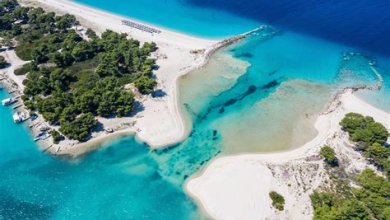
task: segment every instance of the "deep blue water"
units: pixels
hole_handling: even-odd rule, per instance
[[[269,1],[265,0],[146,0],[113,0],[109,1],[97,0],[76,0],[76,1],[123,15],[132,17],[187,33],[208,37],[223,37],[244,32],[260,24],[267,23],[281,29],[298,32],[362,49],[369,52],[390,56],[390,0],[351,0],[347,1],[331,0],[298,0],[294,1],[286,0]]]
[[[186,0],[185,2],[194,6],[204,8],[210,8],[220,10],[255,21],[268,23],[286,30],[290,30],[303,33],[355,47],[389,56],[390,52],[390,1],[386,0],[350,0],[346,1],[334,0],[278,0],[274,1],[262,0]]]

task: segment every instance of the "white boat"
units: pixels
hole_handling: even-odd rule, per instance
[[[105,131],[107,133],[113,133],[115,131],[111,128],[106,128]]]
[[[28,117],[27,117],[26,113],[22,112],[23,113],[15,112],[13,115],[13,119],[15,123],[20,123],[26,120],[27,120]]]
[[[12,98],[3,99],[2,101],[2,105],[5,106],[12,104],[17,101],[16,98],[10,97]]]
[[[13,115],[13,119],[15,123],[20,123],[24,120],[23,119],[20,113],[19,112],[15,112]]]
[[[39,128],[39,129],[41,132],[48,131],[50,128],[47,126],[44,125]]]
[[[42,140],[44,140],[50,137],[50,134],[46,133],[45,133],[39,138]]]
[[[48,139],[46,138],[51,137],[49,136],[51,135],[46,132],[43,132],[39,133],[36,137],[35,135],[34,141],[43,140]]]

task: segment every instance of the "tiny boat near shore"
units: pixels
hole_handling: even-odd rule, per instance
[[[49,136],[51,135],[46,132],[40,132],[36,137],[35,135],[34,141],[43,140],[48,139],[46,138],[51,137]]]
[[[44,132],[49,130],[51,129],[47,126],[44,125],[42,126],[38,129],[42,132]]]
[[[26,113],[22,112],[23,113],[15,112],[13,115],[13,119],[15,123],[20,123],[26,120],[27,120],[28,117]]]
[[[113,133],[115,131],[111,128],[106,128],[105,131],[107,133]]]
[[[17,100],[17,99],[12,97],[10,98],[4,99],[1,101],[3,106],[11,105],[12,104],[16,102]]]

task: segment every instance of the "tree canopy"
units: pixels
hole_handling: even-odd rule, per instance
[[[375,122],[373,118],[368,116],[364,117],[365,116],[355,113],[349,113],[341,120],[340,124],[344,130],[348,132],[351,140],[357,142],[361,142],[362,147],[367,147],[375,143],[384,144],[389,136],[387,129],[381,124],[377,122]]]
[[[155,43],[145,43],[141,45],[139,41],[130,38],[125,34],[121,34],[108,30],[99,37],[93,30],[88,29],[85,36],[78,33],[75,27],[80,24],[73,15],[66,14],[59,16],[52,12],[47,13],[41,8],[22,7],[14,0],[0,1],[0,36],[4,39],[17,41],[16,53],[21,59],[32,61],[16,72],[20,74],[28,73],[24,82],[25,87],[23,101],[28,108],[33,111],[39,111],[50,124],[61,126],[59,131],[68,138],[83,141],[87,140],[93,130],[97,125],[96,116],[107,117],[121,117],[128,116],[133,111],[134,101],[134,96],[131,92],[124,89],[124,84],[133,83],[142,94],[151,94],[157,84],[153,76],[153,69],[156,61],[150,58],[150,54],[157,48]]]
[[[373,162],[380,170],[384,170],[388,176],[390,173],[390,150],[388,146],[384,146],[389,136],[389,133],[385,127],[381,124],[377,122],[371,117],[361,115],[356,113],[349,113],[341,120],[340,124],[345,131],[347,131],[352,141],[358,142],[358,147],[363,153],[363,155]]]
[[[332,148],[326,145],[322,147],[320,151],[320,155],[324,158],[327,163],[328,164],[332,166],[337,166],[338,164],[338,160],[334,151]]]
[[[355,177],[351,177],[344,172],[341,167],[336,167],[331,169],[337,170],[331,174],[331,180],[335,187],[331,187],[321,191],[316,191],[310,196],[314,210],[314,219],[320,220],[325,219],[335,220],[338,219],[372,219],[385,220],[390,219],[390,191],[389,172],[390,168],[389,159],[389,147],[384,145],[384,139],[388,137],[388,132],[383,125],[377,122],[371,117],[365,117],[356,113],[348,113],[340,123],[343,129],[349,133],[351,140],[355,141],[359,141],[360,150],[364,156],[373,161],[379,171],[385,171],[387,178],[379,175],[373,170],[367,168]],[[325,146],[321,150],[321,155],[326,158],[334,159],[334,153],[332,149]],[[358,187],[352,187],[351,181]]]
[[[390,202],[389,198],[390,194],[390,182],[384,178],[378,175],[372,170],[366,168],[356,179],[356,184],[362,188],[356,188],[347,186],[352,193],[351,194],[347,194],[339,192],[336,193],[332,192],[315,192],[310,196],[314,210],[314,219],[320,220],[325,219],[333,220],[340,219],[376,219],[385,220],[389,218],[389,212]]]

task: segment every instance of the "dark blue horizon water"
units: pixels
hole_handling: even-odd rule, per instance
[[[386,0],[351,0],[347,1],[333,0],[322,1],[316,0],[279,0],[270,2],[266,0],[237,0],[233,1],[219,0],[186,0],[190,4],[199,7],[221,10],[243,17],[260,22],[265,22],[281,28],[284,30],[291,30],[311,35],[346,45],[351,46],[372,52],[390,56],[390,1]]]
[[[286,31],[292,31],[320,38],[340,44],[357,48],[370,53],[390,56],[390,0],[352,0],[348,1],[328,0],[298,0],[294,1],[286,0],[269,1],[265,0],[139,0],[113,0],[109,1],[95,0],[76,0],[76,2],[155,24],[182,32],[199,36],[215,38],[225,37],[245,32],[261,24],[265,23]]]

